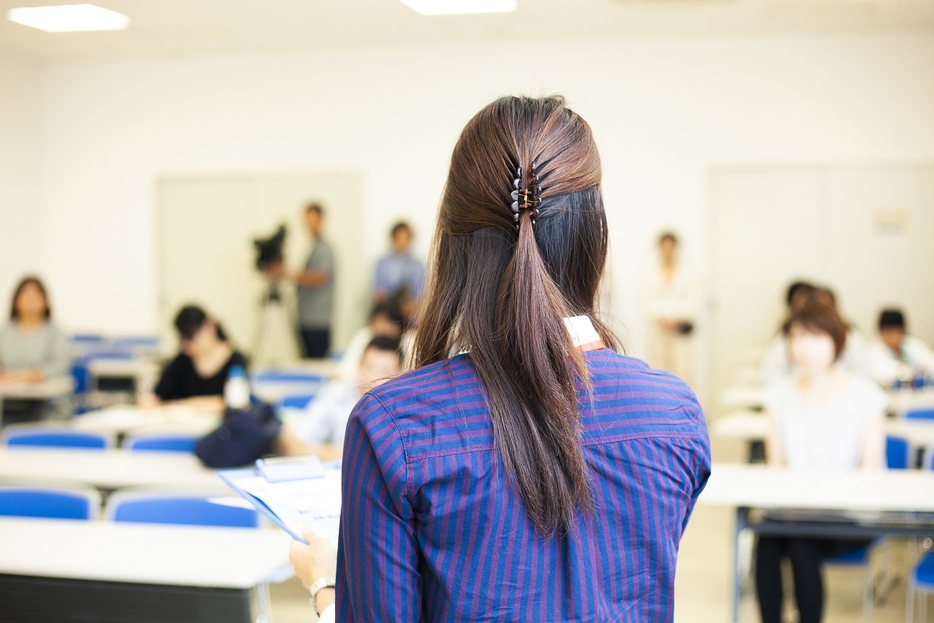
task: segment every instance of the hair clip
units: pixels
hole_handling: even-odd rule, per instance
[[[516,177],[513,184],[514,188],[510,195],[513,200],[511,207],[513,214],[513,220],[518,230],[520,213],[525,210],[531,210],[531,222],[534,225],[539,214],[538,208],[541,204],[540,194],[541,190],[536,173],[534,163],[530,171],[531,175],[528,186],[525,190],[521,188],[522,168],[518,168]]]

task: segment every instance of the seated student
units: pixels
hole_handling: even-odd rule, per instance
[[[760,367],[762,381],[769,383],[793,374],[793,365],[789,352],[786,334],[787,320],[782,332],[774,338],[763,357]],[[846,344],[838,360],[840,366],[854,374],[867,377],[871,376],[867,358],[867,344],[863,334],[855,327],[845,323],[846,333]],[[801,283],[793,284],[789,291],[789,318],[809,300],[816,299],[836,310],[836,298],[832,290]],[[798,288],[792,293],[797,284]]]
[[[37,277],[26,277],[20,281],[13,294],[10,315],[10,322],[0,329],[0,381],[13,382],[38,382],[48,378],[67,375],[69,370],[69,357],[67,337],[51,321],[51,311],[45,287]],[[36,420],[44,417],[67,416],[68,406],[66,400],[36,401],[3,400],[4,422]]]
[[[790,372],[790,365],[787,352],[787,341],[785,337],[784,325],[772,339],[764,352],[759,365],[761,378],[767,382],[787,376]],[[789,286],[786,293],[786,322],[794,313],[804,305],[817,288],[808,282],[796,281]]]
[[[791,317],[787,326],[788,344],[795,370],[794,375],[771,384],[765,391],[765,407],[770,423],[770,432],[766,441],[767,460],[770,465],[804,469],[880,469],[884,463],[884,437],[883,420],[887,397],[874,383],[847,371],[836,363],[843,350],[847,337],[846,326],[833,307],[818,299],[812,299]],[[800,623],[820,623],[823,606],[822,561],[827,557],[865,543],[827,539],[768,537],[759,538],[756,562],[756,581],[762,623],[780,623],[783,596],[780,565],[783,557],[791,558]]]
[[[368,343],[358,362],[358,367],[353,377],[334,380],[325,385],[301,414],[287,423],[286,430],[278,439],[278,450],[281,454],[294,455],[314,454],[325,460],[340,459],[345,429],[352,410],[364,393],[401,373],[401,356],[398,339],[385,336],[376,336]]]
[[[914,380],[934,376],[934,352],[921,340],[908,334],[904,314],[898,309],[886,309],[881,312],[878,323],[879,335],[869,346],[869,356],[873,379],[886,388],[891,387],[897,382],[909,383]]]
[[[181,351],[166,367],[154,391],[155,396],[141,397],[140,404],[144,406],[152,406],[167,402],[180,403],[219,413],[224,409],[223,392],[230,370],[236,366],[246,369],[247,365],[245,357],[231,346],[221,326],[197,306],[186,306],[180,310],[175,319],[174,324],[179,336]]]
[[[345,379],[353,379],[357,372],[364,350],[375,336],[385,336],[396,339],[400,339],[403,331],[403,316],[399,306],[391,302],[383,302],[375,305],[371,313],[368,325],[359,329],[354,335],[344,351],[338,366],[337,377]]]

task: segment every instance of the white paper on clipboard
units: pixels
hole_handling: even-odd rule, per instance
[[[311,532],[337,546],[341,506],[341,471],[336,469],[329,469],[319,478],[292,480],[270,483],[263,476],[255,475],[228,480],[232,486],[279,526],[299,540],[305,532]]]

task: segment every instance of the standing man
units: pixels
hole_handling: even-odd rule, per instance
[[[424,265],[411,252],[412,230],[406,221],[400,221],[393,226],[390,233],[391,245],[391,252],[379,260],[377,264],[373,290],[373,298],[376,303],[386,302],[391,299],[398,304],[407,318],[411,318],[414,314],[416,305],[422,289],[425,270]]]
[[[693,383],[693,355],[691,347],[694,330],[695,302],[695,291],[693,275],[680,263],[677,252],[678,240],[674,233],[666,232],[658,238],[659,263],[651,273],[648,286],[648,301],[651,320],[650,333],[650,363],[653,367],[674,373],[689,384]]]
[[[324,214],[322,206],[316,203],[310,203],[305,210],[306,224],[311,237],[313,246],[303,271],[295,276],[298,298],[298,315],[300,331],[306,358],[322,358],[327,355],[330,345],[331,320],[333,305],[334,279],[334,258],[331,246],[321,237]]]

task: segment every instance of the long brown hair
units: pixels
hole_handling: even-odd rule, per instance
[[[416,338],[414,363],[419,366],[445,359],[465,347],[487,391],[495,439],[507,473],[520,492],[529,515],[544,535],[567,530],[578,513],[592,508],[590,478],[581,447],[575,379],[591,387],[582,355],[573,345],[562,318],[588,314],[607,346],[616,346],[610,331],[594,316],[594,305],[607,253],[607,229],[600,188],[601,163],[589,126],[558,97],[534,98],[504,97],[485,107],[466,125],[454,149],[433,244],[429,284]],[[521,210],[517,228],[511,209],[513,182],[521,166],[523,189],[529,186],[533,165],[541,188],[539,214],[534,223],[531,211]]]

